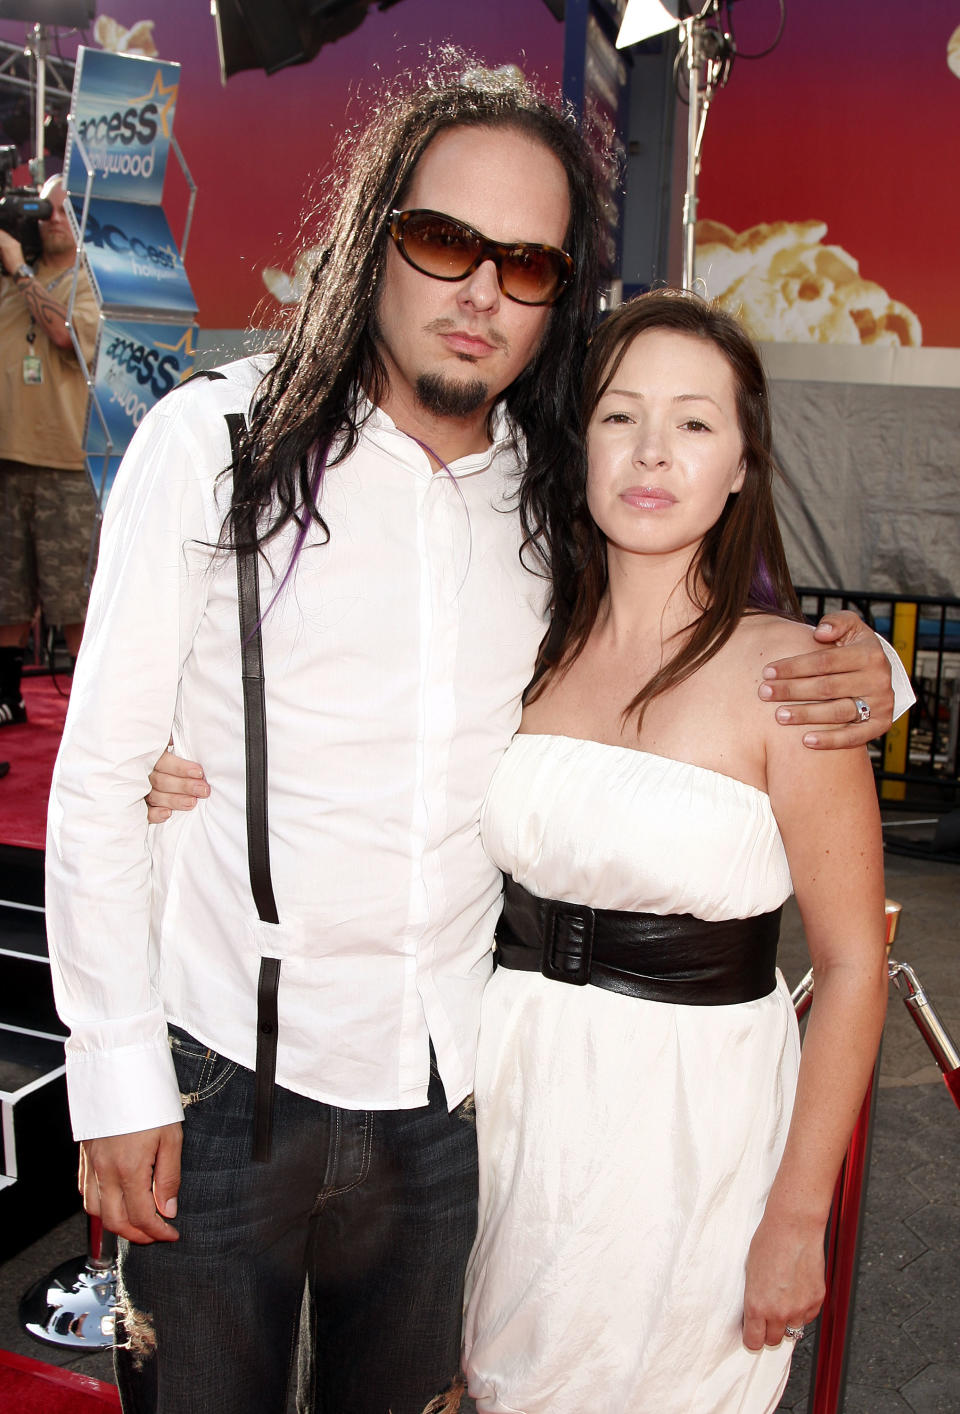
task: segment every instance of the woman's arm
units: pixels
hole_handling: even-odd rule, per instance
[[[882,1028],[887,996],[882,849],[879,818],[873,774],[865,750],[811,754],[793,734],[767,730],[767,786],[783,838],[814,969],[815,993],[802,1053],[795,1107],[783,1157],[748,1255],[744,1307],[744,1342],[751,1350],[782,1341],[785,1325],[801,1325],[814,1318],[823,1300],[823,1239],[837,1174],[871,1074]]]

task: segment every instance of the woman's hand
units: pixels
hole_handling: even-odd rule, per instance
[[[205,780],[202,766],[198,763],[180,758],[173,753],[172,743],[157,761],[149,775],[151,789],[145,798],[148,809],[147,814],[149,824],[161,823],[169,819],[174,811],[187,811],[194,808],[198,799],[209,797],[210,788]]]
[[[800,1328],[817,1317],[825,1294],[824,1263],[824,1224],[809,1220],[787,1222],[765,1216],[756,1230],[748,1253],[744,1302],[743,1341],[746,1348],[757,1351],[764,1346],[778,1346],[784,1338],[786,1326]]]
[[[819,728],[803,735],[804,746],[825,749],[861,746],[886,732],[891,724],[894,702],[890,665],[873,630],[851,611],[840,611],[824,616],[815,630],[815,638],[826,646],[821,650],[768,664],[764,674],[772,674],[759,688],[761,698],[785,704],[775,712],[778,723]],[[867,722],[859,722],[856,697],[867,703],[871,713]]]

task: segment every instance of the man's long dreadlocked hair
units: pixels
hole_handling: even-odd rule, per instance
[[[261,547],[293,520],[305,531],[311,521],[329,535],[318,505],[320,454],[335,445],[335,461],[344,458],[356,445],[361,420],[358,389],[376,405],[384,394],[386,373],[375,342],[375,315],[385,262],[388,214],[401,205],[419,158],[437,133],[455,126],[506,127],[521,131],[557,155],[567,174],[572,212],[565,244],[577,267],[573,284],[553,308],[536,358],[505,392],[507,412],[526,444],[526,467],[518,494],[525,538],[546,565],[548,559],[570,560],[577,550],[567,528],[571,472],[578,462],[580,381],[584,349],[597,305],[600,211],[591,157],[572,117],[559,112],[518,75],[473,68],[452,81],[437,75],[382,103],[360,137],[343,143],[344,173],[328,202],[332,215],[306,290],[260,390],[238,464],[233,466],[232,503],[224,526],[223,543],[239,550]]]

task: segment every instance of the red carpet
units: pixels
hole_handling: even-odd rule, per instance
[[[10,772],[0,780],[0,844],[43,850],[45,841],[47,801],[55,758],[58,750],[67,706],[67,698],[59,694],[52,678],[45,676],[24,677],[22,690],[29,720],[24,724],[3,727],[0,731],[0,761],[10,762]],[[56,681],[64,692],[69,691],[70,678],[59,674]]]
[[[119,1394],[114,1386],[87,1376],[55,1367],[12,1353],[0,1351],[0,1410],[5,1414],[106,1414],[120,1409]]]

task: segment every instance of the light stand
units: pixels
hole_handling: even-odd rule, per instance
[[[35,73],[34,138],[34,157],[30,164],[32,180],[37,187],[41,187],[45,180],[45,166],[44,145],[46,97],[46,68],[49,45],[48,33],[45,25],[38,23],[33,26],[30,48],[33,57]]]
[[[75,63],[50,52],[48,27],[36,23],[27,32],[25,44],[18,45],[0,40],[0,88],[11,88],[29,91],[32,105],[31,131],[33,155],[29,163],[33,182],[40,187],[45,179],[44,146],[47,100],[69,106]]]
[[[692,291],[696,279],[695,258],[696,246],[697,190],[706,120],[714,94],[729,76],[733,53],[732,36],[708,21],[719,16],[721,0],[703,0],[699,10],[681,19],[681,11],[687,8],[683,0],[629,0],[617,42],[617,47],[626,47],[678,27],[682,39],[677,63],[685,65],[688,93],[686,187],[683,208],[682,286]]]
[[[683,245],[682,284],[684,289],[693,290],[696,277],[696,231],[698,198],[697,191],[701,167],[702,147],[707,117],[716,89],[725,81],[729,68],[730,52],[724,36],[716,29],[706,24],[706,16],[717,10],[717,0],[708,0],[700,14],[686,19],[680,24],[682,57],[685,61],[688,89],[687,153],[686,184],[683,208]]]

